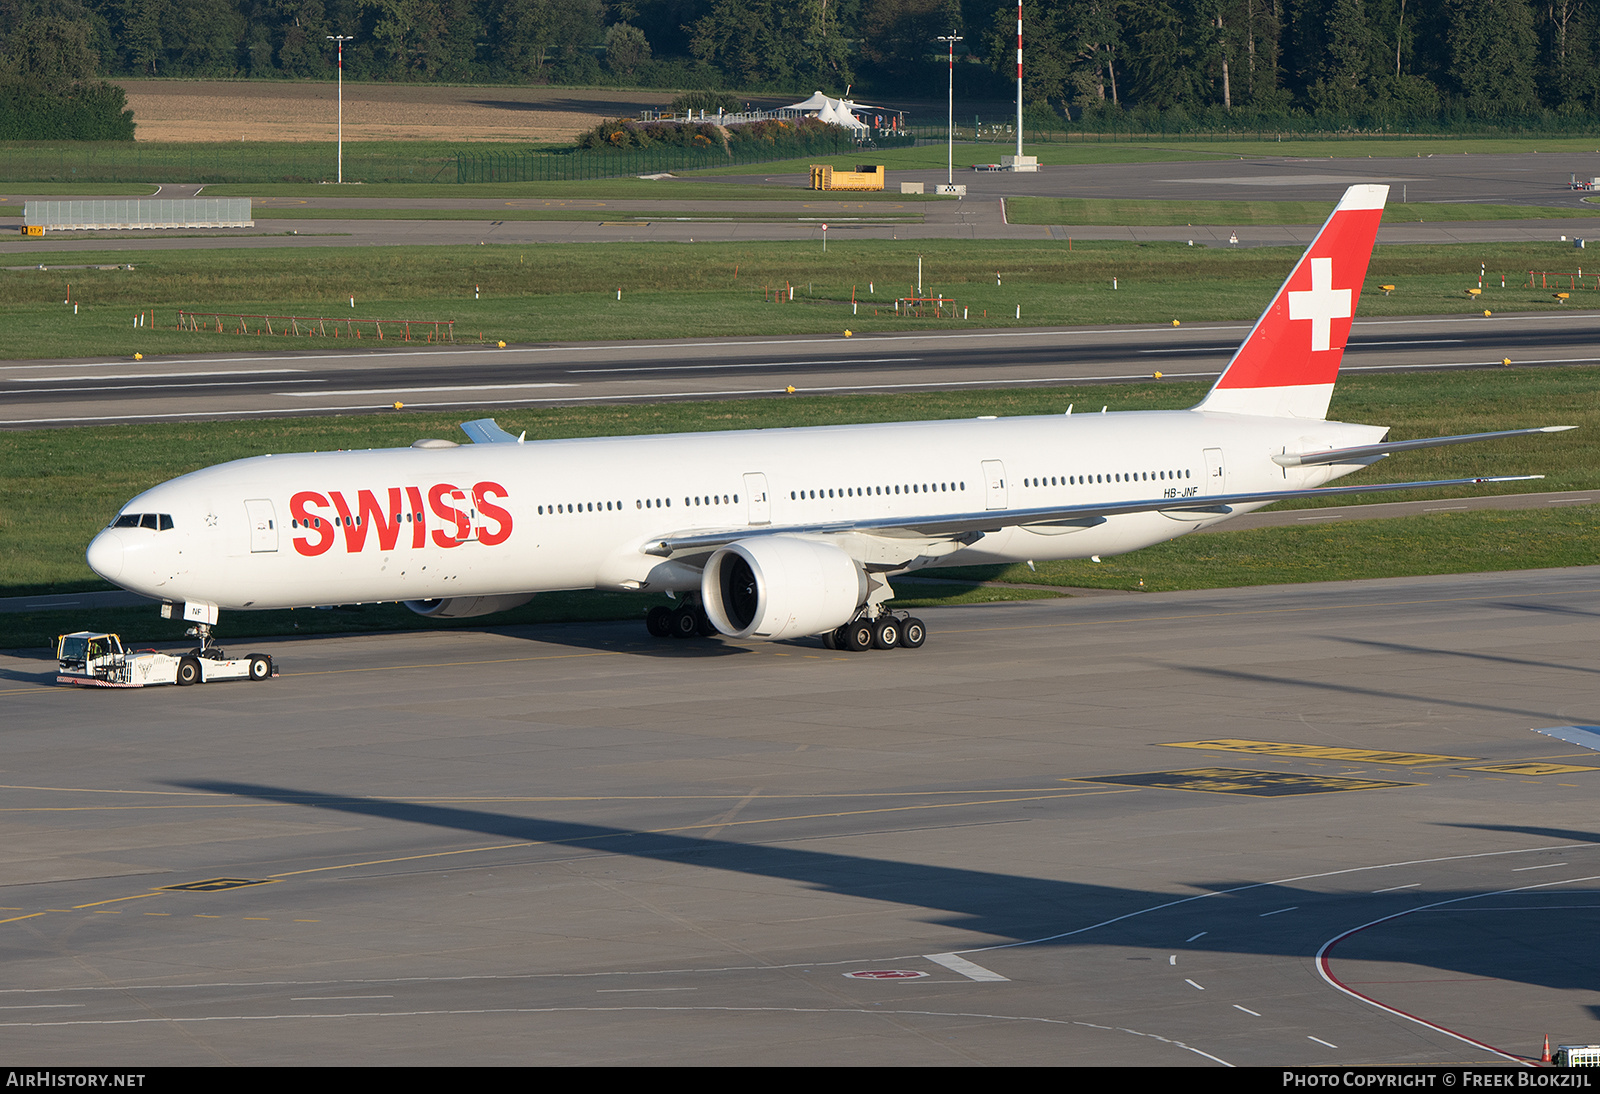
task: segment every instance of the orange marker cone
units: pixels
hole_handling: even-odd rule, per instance
[[[1540,1062],[1546,1065],[1552,1064],[1553,1060],[1551,1054],[1548,1035],[1545,1035],[1543,1051]]]

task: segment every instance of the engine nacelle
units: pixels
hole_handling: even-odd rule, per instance
[[[850,621],[867,596],[869,584],[861,567],[842,550],[834,545],[780,535],[738,541],[716,551],[704,568],[701,587],[704,609],[716,629],[729,637],[774,640],[826,633]]]
[[[418,614],[429,618],[450,619],[474,617],[512,609],[533,600],[534,593],[489,596],[438,598],[423,600],[409,600],[403,602],[407,608]]]

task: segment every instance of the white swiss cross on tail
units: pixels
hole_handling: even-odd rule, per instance
[[[1258,321],[1210,393],[1195,410],[1276,417],[1321,418],[1325,416],[1369,262],[1389,187],[1381,185],[1351,186]]]
[[[1290,291],[1288,295],[1291,320],[1311,320],[1311,350],[1326,351],[1330,349],[1331,323],[1333,319],[1352,318],[1352,289],[1333,289],[1333,259],[1325,257],[1310,259],[1312,288],[1308,291]]]

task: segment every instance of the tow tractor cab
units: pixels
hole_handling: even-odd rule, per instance
[[[241,658],[229,658],[223,650],[208,646],[183,655],[171,655],[148,650],[131,653],[125,650],[118,635],[105,632],[79,631],[58,638],[58,683],[87,686],[128,688],[165,684],[184,686],[217,680],[239,679],[262,680],[278,675],[269,656],[256,654]]]

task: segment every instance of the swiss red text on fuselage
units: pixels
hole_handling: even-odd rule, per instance
[[[326,494],[309,490],[297,491],[290,500],[295,549],[304,556],[322,555],[341,539],[346,553],[359,553],[371,544],[375,550],[420,549],[431,543],[440,548],[453,548],[472,540],[491,547],[507,541],[513,529],[512,515],[497,502],[508,500],[508,491],[498,483],[484,480],[468,488],[440,482],[426,488],[411,486],[355,490],[353,499],[345,492],[330,490]]]

